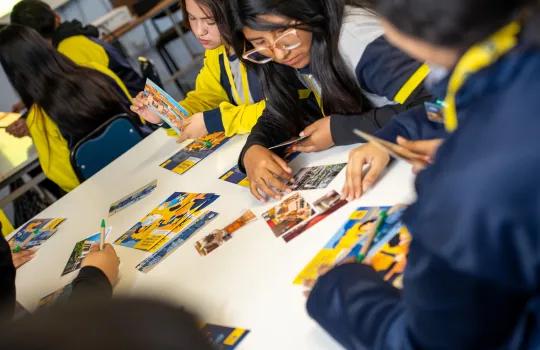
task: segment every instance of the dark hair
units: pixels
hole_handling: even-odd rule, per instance
[[[2,348],[25,350],[66,350],[71,349],[86,350],[101,349],[106,350],[123,349],[138,350],[155,349],[166,350],[170,349],[181,350],[211,350],[209,343],[198,328],[195,318],[188,312],[180,308],[161,302],[139,299],[113,299],[111,300],[87,300],[55,306],[42,310],[17,321],[7,324],[3,324],[1,330]]]
[[[114,115],[125,112],[128,101],[127,97],[122,95],[117,85],[112,79],[96,70],[79,66],[57,51],[34,30],[28,27],[17,25],[10,25],[0,31],[0,62],[9,80],[27,108],[35,104],[43,109],[56,124],[66,139],[75,142],[96,128]]]
[[[224,41],[226,43],[230,46],[231,40],[231,33],[230,26],[228,22],[228,17],[226,13],[226,0],[193,0],[200,6],[206,8],[211,12],[206,15],[213,17],[215,22]],[[187,12],[186,5],[186,0],[181,0],[181,4],[185,26],[190,29],[189,20],[189,16]]]
[[[44,37],[50,39],[53,35],[56,29],[56,14],[48,4],[39,0],[22,0],[13,7],[10,17],[11,24],[17,24],[30,27],[34,29]]]
[[[273,30],[285,27],[260,20],[260,15],[269,14],[283,16],[294,20],[299,23],[298,28],[312,32],[313,36],[310,67],[313,75],[321,85],[322,100],[324,113],[328,115],[335,114],[357,114],[367,109],[370,104],[361,91],[358,83],[349,70],[339,51],[338,44],[345,10],[346,0],[230,0],[233,29],[233,41],[235,50],[240,56],[245,48],[250,50],[251,44],[246,41],[242,31],[245,26],[258,30]],[[302,119],[307,115],[298,102],[298,94],[295,86],[290,83],[298,79],[295,69],[273,62],[262,65],[257,65],[246,62],[251,68],[256,70],[259,74],[267,100],[267,109],[273,116],[277,124],[298,133],[303,127]]]
[[[538,5],[538,0],[462,0],[442,1],[420,0],[377,0],[377,12],[396,27],[400,31],[433,44],[462,50],[486,38],[498,29],[512,20],[519,18],[527,7]],[[536,24],[536,42],[540,44],[540,34]]]

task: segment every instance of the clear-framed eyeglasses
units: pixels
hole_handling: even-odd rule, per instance
[[[296,29],[291,29],[280,36],[276,39],[272,45],[257,47],[244,53],[242,56],[245,59],[257,64],[265,64],[273,61],[274,53],[276,49],[282,50],[287,52],[293,50],[297,48],[302,45],[300,38],[298,37]]]

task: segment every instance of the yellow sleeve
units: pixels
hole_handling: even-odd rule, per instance
[[[63,54],[79,65],[86,65],[91,62],[93,62],[105,67],[109,67],[109,58],[105,49],[100,45],[83,35],[78,35],[67,38],[61,41],[57,48],[59,52]]]
[[[224,102],[220,104],[219,109],[223,130],[224,129],[226,136],[233,136],[237,134],[242,134],[249,133],[263,113],[267,104],[264,100],[257,103],[237,106],[228,102]],[[205,113],[205,122],[207,119],[207,114],[211,112]]]
[[[187,96],[184,100],[179,102],[190,114],[194,114],[216,108],[224,101],[229,101],[227,94],[220,81],[219,53],[224,49],[219,48],[214,50],[207,50],[205,54],[204,64],[196,79],[195,89],[187,94]]]
[[[64,139],[56,125],[42,109],[34,105],[29,112],[27,119],[28,128],[36,149],[41,167],[45,175],[65,191],[68,192],[77,187],[80,183],[71,164],[70,155],[70,151],[66,140]]]

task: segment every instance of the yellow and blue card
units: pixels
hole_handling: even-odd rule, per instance
[[[12,250],[18,247],[20,249],[28,249],[32,248],[35,249],[42,245],[47,240],[53,236],[57,232],[58,228],[65,220],[64,218],[46,218],[42,219],[34,219],[28,222],[19,229],[11,238],[8,242]]]
[[[145,216],[124,234],[114,242],[116,244],[145,251],[149,251],[154,252],[169,240],[169,238],[174,236],[190,224],[196,217],[200,215],[205,208],[219,198],[219,195],[211,193],[194,193],[176,192],[170,196],[156,208]]]
[[[250,331],[246,329],[240,328],[234,328],[216,325],[214,324],[206,324],[202,329],[203,333],[214,347],[215,349],[224,350],[232,350],[236,348],[240,343],[248,334]]]

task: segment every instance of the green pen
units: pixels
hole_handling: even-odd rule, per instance
[[[19,253],[21,251],[21,247],[18,245],[11,251],[14,253]]]
[[[362,247],[360,252],[356,258],[356,263],[362,263],[366,257],[376,237],[380,232],[384,224],[387,217],[387,210],[382,210],[379,214],[377,221],[373,228],[368,235],[366,243]]]
[[[100,250],[103,250],[105,241],[105,232],[106,226],[105,219],[102,219],[101,222],[100,229],[101,227],[100,238]]]

